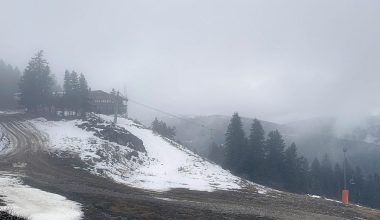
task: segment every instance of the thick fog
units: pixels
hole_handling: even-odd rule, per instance
[[[339,0],[293,1],[203,1],[136,1],[50,1],[10,1],[1,1],[0,12],[1,27],[0,44],[0,58],[23,69],[29,60],[39,49],[43,49],[57,80],[61,81],[65,69],[74,70],[85,74],[92,89],[101,89],[109,91],[114,87],[122,92],[126,90],[129,98],[172,113],[185,115],[232,114],[235,110],[246,117],[256,117],[276,122],[285,122],[319,116],[340,116],[344,118],[360,117],[378,113],[380,109],[380,1]]]

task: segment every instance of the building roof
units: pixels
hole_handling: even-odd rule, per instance
[[[115,95],[105,92],[101,90],[93,90],[95,91],[91,91],[89,97],[92,99],[113,99],[111,100],[115,99]],[[118,96],[122,99],[125,100],[127,99],[122,96]]]

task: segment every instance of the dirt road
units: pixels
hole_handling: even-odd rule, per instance
[[[0,125],[11,140],[12,146],[6,154],[0,155],[0,170],[8,171],[25,175],[25,183],[37,188],[62,195],[83,205],[85,219],[328,219],[380,219],[380,211],[351,205],[347,206],[335,202],[312,198],[302,195],[278,192],[271,192],[267,194],[260,194],[254,189],[247,189],[239,191],[227,191],[203,192],[178,189],[160,193],[138,189],[115,183],[108,179],[92,175],[88,172],[73,167],[86,167],[79,158],[59,158],[45,150],[48,146],[48,137],[37,130],[25,120],[25,115],[0,115]]]

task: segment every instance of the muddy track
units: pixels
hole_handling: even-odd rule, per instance
[[[61,158],[47,152],[48,144],[48,137],[41,133],[25,120],[25,115],[0,116],[0,126],[7,132],[7,136],[11,139],[12,145],[7,154],[0,155],[0,169],[20,173],[25,175],[24,181],[30,185],[51,192],[56,193],[83,204],[85,219],[361,219],[380,219],[380,211],[352,206],[344,206],[338,203],[315,199],[300,195],[274,192],[264,195],[258,194],[255,190],[233,191],[201,192],[179,189],[161,193],[142,190],[115,183],[111,180],[93,175],[81,169],[76,169],[72,167],[86,167],[78,158]],[[26,163],[25,167],[14,167],[14,165]]]

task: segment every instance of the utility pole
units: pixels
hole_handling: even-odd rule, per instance
[[[117,94],[115,99],[115,103],[114,116],[114,125],[116,125],[117,121],[118,110],[119,106],[119,91],[117,91]]]
[[[344,146],[343,151],[344,155],[343,168],[344,187],[342,193],[342,203],[344,204],[348,204],[349,202],[349,191],[347,187],[347,183],[346,178],[347,180],[346,173],[346,168],[347,164],[346,163],[347,161],[346,156],[347,148],[345,147]]]
[[[125,118],[128,118],[128,101],[127,94],[126,85],[124,85],[124,91],[125,105],[125,109],[126,107],[125,112]]]

